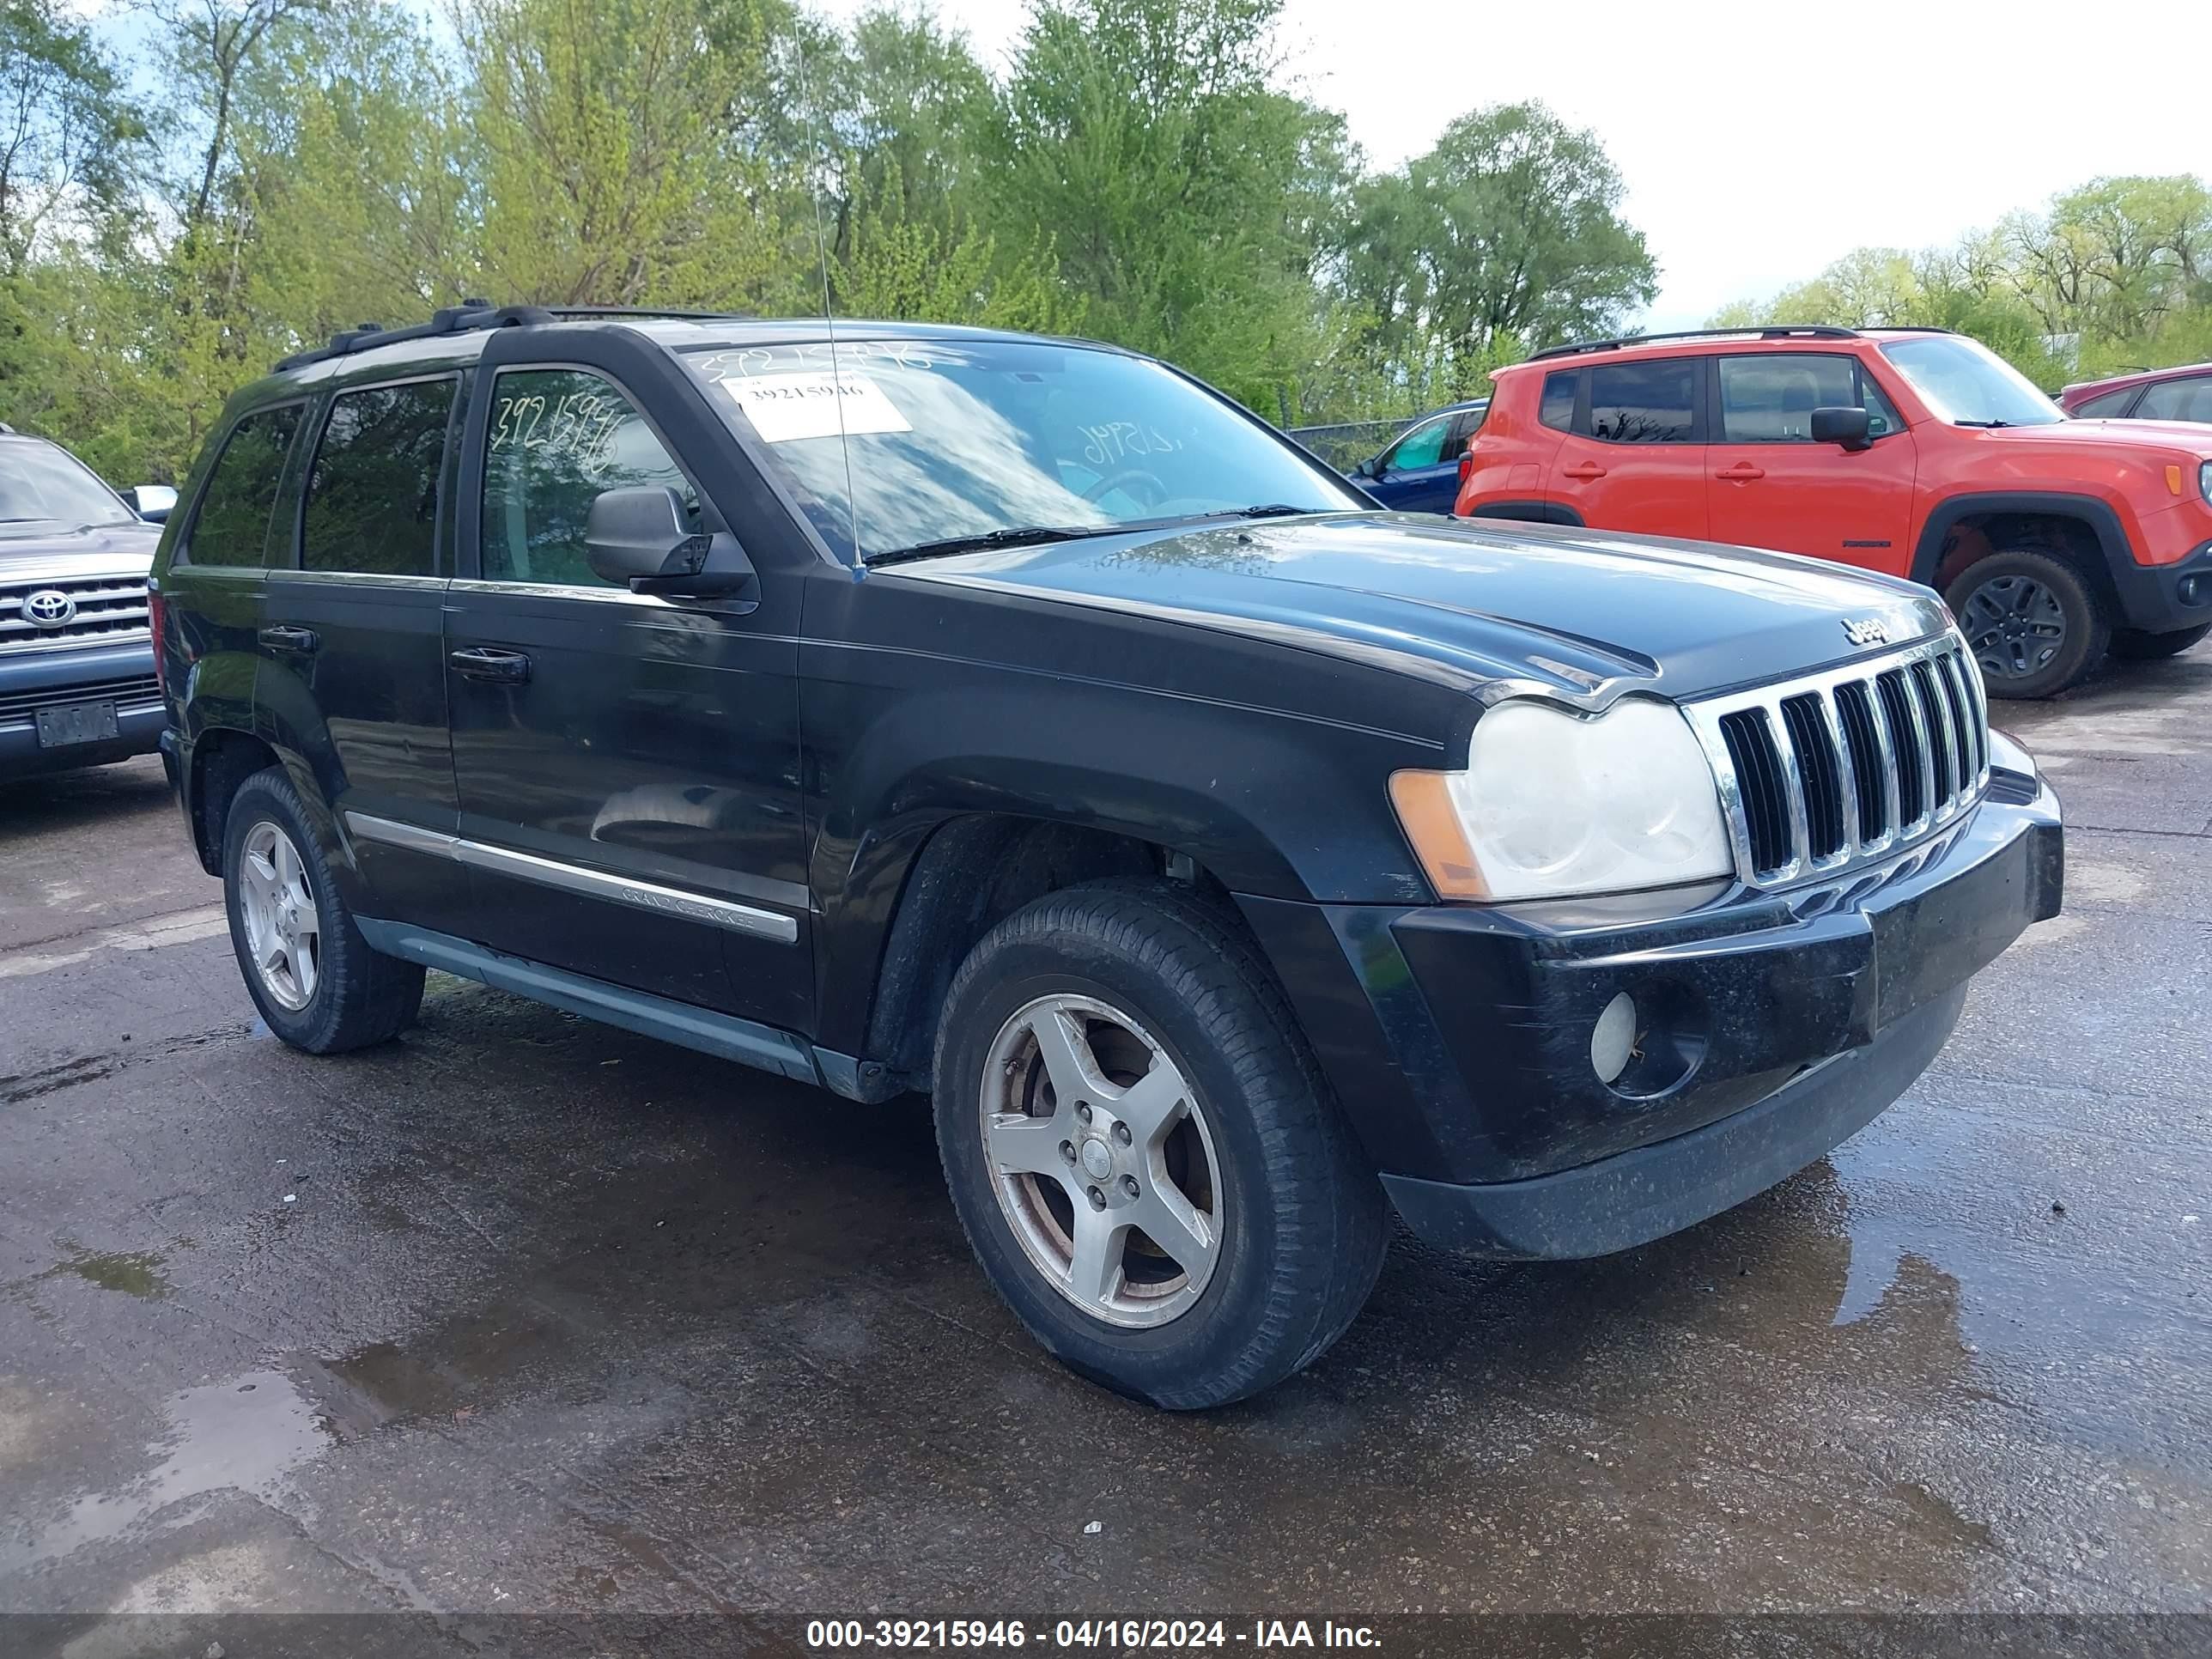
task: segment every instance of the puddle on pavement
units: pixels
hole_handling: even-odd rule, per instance
[[[65,1245],[69,1256],[40,1276],[70,1275],[102,1289],[149,1300],[167,1297],[173,1288],[162,1270],[166,1259],[159,1253],[95,1253]]]
[[[34,1517],[28,1533],[0,1543],[0,1574],[60,1559],[87,1544],[113,1538],[183,1500],[233,1488],[260,1498],[276,1488],[289,1472],[334,1443],[327,1425],[289,1378],[278,1372],[259,1371],[175,1394],[162,1408],[168,1427],[145,1449],[161,1461],[148,1473],[112,1491],[81,1493],[61,1517],[41,1527]]]

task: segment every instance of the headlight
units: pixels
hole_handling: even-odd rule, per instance
[[[1393,799],[1401,823],[1439,894],[1449,898],[1509,900],[1638,890],[1726,876],[1735,868],[1711,764],[1684,717],[1672,705],[1630,697],[1596,718],[1581,718],[1528,700],[1500,703],[1475,723],[1467,769],[1452,772],[1401,771],[1392,777]]]
[[[2212,461],[2206,461],[2201,465],[2199,477],[2200,493],[2209,504],[2212,504]]]

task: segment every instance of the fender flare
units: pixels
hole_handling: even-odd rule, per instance
[[[1945,540],[1960,519],[1980,514],[2019,514],[2072,518],[2086,523],[2096,538],[2102,558],[2101,566],[2087,574],[2109,600],[2112,594],[2111,571],[2116,564],[2123,568],[2131,562],[2130,540],[2118,514],[2110,504],[2097,497],[2071,492],[1972,492],[1947,496],[1929,510],[1915,547],[1910,578],[1931,588],[1936,584]]]
[[[1577,528],[1586,527],[1586,520],[1577,509],[1564,503],[1537,500],[1516,499],[1481,503],[1463,516],[1472,519],[1488,519],[1556,525]]]

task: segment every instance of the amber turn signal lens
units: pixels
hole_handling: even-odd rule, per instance
[[[1390,778],[1390,794],[1398,819],[1438,896],[1446,899],[1481,900],[1490,896],[1448,787],[1447,773],[1409,769],[1395,772]]]
[[[2170,493],[2177,496],[2182,495],[2182,468],[2177,465],[2168,465],[2165,469],[2165,477]]]

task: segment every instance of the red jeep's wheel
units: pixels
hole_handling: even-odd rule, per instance
[[[1971,565],[1953,581],[1945,595],[1992,696],[2014,699],[2046,698],[2067,689],[2084,677],[2104,656],[2111,629],[2101,606],[2076,568],[2063,558],[2033,550],[2016,549],[1997,552]]]

